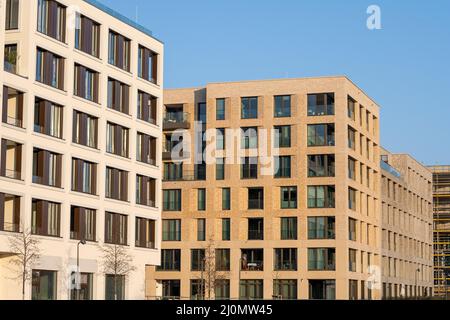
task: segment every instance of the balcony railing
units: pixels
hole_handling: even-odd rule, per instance
[[[263,260],[252,260],[250,261],[244,262],[243,261],[241,270],[244,271],[263,271],[263,264],[264,266]]]
[[[398,178],[401,178],[401,173],[394,168],[386,162],[382,160],[381,159],[380,164],[381,169],[385,170],[386,171],[392,175]]]
[[[295,271],[297,268],[297,262],[293,261],[282,261],[276,263],[276,270],[281,271]]]
[[[162,154],[162,159],[165,160],[177,160],[188,159],[190,156],[190,152],[188,151],[181,150],[180,152],[172,154],[173,152],[174,151],[164,150]]]
[[[11,179],[17,180],[21,180],[21,173],[22,172],[13,170],[7,169],[5,171],[4,177]]]
[[[156,208],[156,202],[155,200],[150,198],[146,199],[142,199],[139,197],[138,196],[136,200],[137,204],[146,206]]]
[[[21,128],[23,128],[23,121],[20,119],[8,116],[6,120],[6,123],[13,126]]]
[[[183,112],[166,112],[164,116],[163,127],[164,130],[186,129],[189,129],[190,127],[189,117],[189,113]]]
[[[142,241],[136,240],[135,245],[137,247],[150,249],[154,249],[156,248],[155,243],[154,241]]]
[[[264,232],[261,230],[249,230],[248,233],[248,240],[263,240],[264,238]]]
[[[264,207],[264,201],[259,199],[249,199],[248,202],[248,209],[263,209]]]
[[[20,224],[4,222],[3,225],[0,225],[0,231],[8,232],[12,232],[16,233],[20,232]]]

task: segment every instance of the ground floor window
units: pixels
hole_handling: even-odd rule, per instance
[[[32,270],[32,300],[57,300],[57,271],[37,270]]]
[[[161,281],[162,285],[162,298],[165,299],[180,299],[180,280],[163,280]]]
[[[296,300],[297,298],[297,280],[295,279],[291,279],[287,280],[274,280],[273,287],[273,293],[274,299],[292,300]]]
[[[125,276],[121,275],[116,275],[106,274],[105,277],[105,300],[124,300],[125,298]]]
[[[246,299],[250,300],[259,299],[263,299],[263,280],[241,280],[240,283],[240,299]]]
[[[79,282],[80,280],[80,285],[78,289],[77,286],[77,280],[75,274],[73,274],[72,281],[72,285],[70,295],[71,300],[93,300],[93,274],[91,273],[82,273],[81,272]]]
[[[309,298],[315,300],[335,300],[335,296],[336,288],[335,280],[309,280]]]

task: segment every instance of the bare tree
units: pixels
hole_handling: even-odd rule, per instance
[[[14,253],[10,263],[15,266],[18,267],[17,274],[15,278],[16,279],[22,282],[22,299],[25,300],[25,290],[26,282],[32,280],[32,267],[40,257],[39,240],[33,237],[30,229],[25,229],[22,224],[23,233],[16,233],[8,237],[10,251]]]
[[[136,268],[133,264],[133,258],[128,252],[127,248],[124,246],[116,245],[112,245],[99,246],[102,252],[102,260],[103,272],[114,276],[114,284],[113,288],[114,294],[114,300],[117,300],[118,290],[117,282],[119,277],[126,277],[132,272],[136,270]]]
[[[213,297],[213,294],[220,281],[227,279],[227,272],[217,270],[216,261],[216,250],[214,240],[211,238],[205,248],[205,253],[201,263],[200,283],[201,289],[200,293],[201,293],[204,299],[209,300]]]

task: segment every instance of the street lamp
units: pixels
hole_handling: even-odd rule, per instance
[[[86,240],[84,239],[82,239],[78,242],[77,247],[77,280],[76,289],[77,295],[77,300],[80,300],[80,272],[79,255],[79,248],[80,244],[84,245],[86,244]]]

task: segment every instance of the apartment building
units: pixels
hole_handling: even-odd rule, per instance
[[[15,252],[11,250],[9,239],[16,234],[29,233],[39,242],[40,258],[32,267],[30,282],[26,282],[25,299],[143,299],[145,295],[145,265],[157,265],[160,261],[161,195],[161,141],[162,137],[163,44],[152,36],[150,31],[94,0],[0,0],[1,31],[0,36],[1,73],[0,176],[0,299],[17,299],[22,297],[21,281],[13,280],[16,271],[11,264]],[[120,274],[116,276],[106,269],[102,247],[122,247],[132,259],[131,264],[134,270],[126,276]],[[79,263],[81,288],[74,289],[71,278]]]
[[[439,296],[448,299],[450,296],[450,166],[440,165],[428,167],[433,173],[433,196],[434,226],[434,290],[435,296]]]
[[[386,170],[388,162],[380,162],[381,150],[379,143],[379,106],[346,77],[291,79],[208,84],[205,88],[165,90],[164,94],[163,153],[164,170],[163,177],[162,253],[161,267],[147,267],[147,299],[377,299],[393,297],[385,291],[401,281],[399,277],[384,276],[386,258],[401,259],[405,269],[402,274],[412,292],[430,292],[430,238],[408,228],[396,231],[408,235],[409,254],[385,249],[383,237],[387,228],[382,217],[382,202],[388,201],[382,183],[388,179],[398,181]],[[426,194],[431,176],[413,160],[406,160],[424,179],[415,181],[420,197],[430,202],[430,194]],[[418,231],[424,231],[430,222],[425,215],[416,214],[415,207],[404,211],[415,215]],[[397,155],[389,155],[389,163],[397,165]],[[412,270],[420,267],[416,285]],[[397,183],[409,189],[408,179]],[[427,251],[419,258],[419,244]],[[207,158],[198,157],[203,150]]]
[[[381,184],[382,202],[381,206],[382,232],[382,278],[383,298],[392,299],[410,297],[432,296],[433,270],[433,235],[432,174],[429,170],[410,156],[405,154],[392,154],[382,148],[381,155]]]

